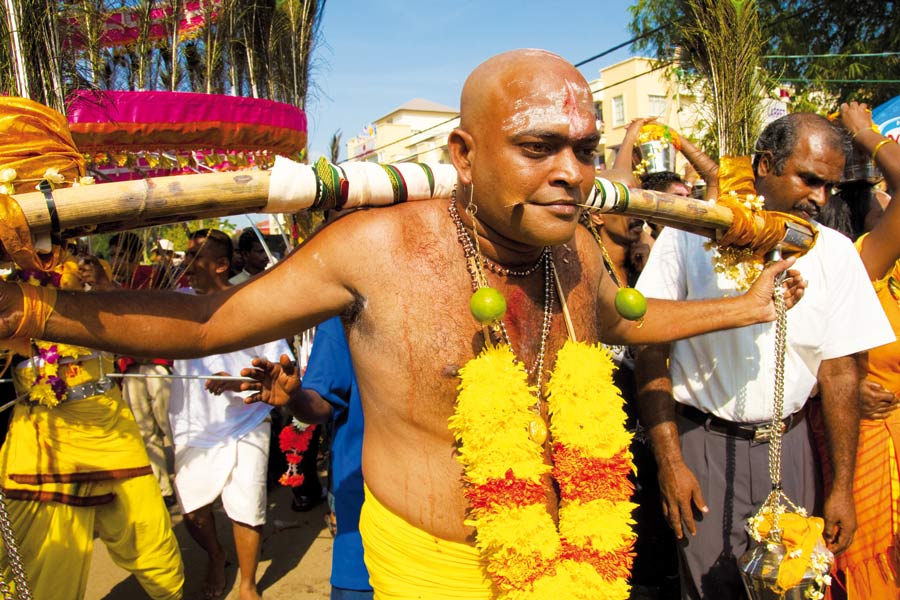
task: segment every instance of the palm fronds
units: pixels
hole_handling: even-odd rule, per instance
[[[718,155],[743,155],[751,153],[762,122],[763,102],[767,89],[767,75],[760,65],[763,45],[760,29],[756,0],[685,0],[685,18],[678,22],[686,60],[690,61],[702,77],[702,84],[706,89],[706,101],[703,107],[708,111],[707,120],[714,133]]]

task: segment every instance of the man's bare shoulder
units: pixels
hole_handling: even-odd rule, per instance
[[[443,200],[430,200],[410,202],[386,207],[377,207],[355,211],[343,217],[326,227],[325,231],[339,238],[354,240],[354,245],[364,243],[383,248],[387,246],[395,248],[399,241],[414,238],[419,239],[443,235],[441,219],[447,202]],[[372,246],[366,246],[368,252]]]

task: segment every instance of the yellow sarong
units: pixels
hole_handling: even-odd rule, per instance
[[[12,526],[18,541],[32,596],[37,600],[76,600],[84,598],[88,577],[95,530],[116,564],[134,575],[149,597],[155,600],[177,600],[181,598],[184,579],[180,550],[172,532],[170,518],[161,501],[158,483],[151,474],[135,478],[82,484],[93,489],[92,495],[111,495],[114,500],[101,506],[78,507],[54,502],[7,501]],[[5,581],[12,582],[12,574],[4,551],[0,557],[0,572]]]
[[[66,401],[53,408],[25,403],[16,404],[10,421],[7,441],[0,452],[3,491],[9,499],[55,501],[76,505],[100,504],[110,501],[110,497],[82,483],[139,476],[152,472],[142,438],[129,407],[122,399],[116,386],[104,394],[78,400]],[[99,358],[79,362],[79,367],[90,376],[89,381],[96,381],[100,375]],[[22,369],[15,369],[14,377],[18,394],[30,388],[30,382],[23,381]],[[105,361],[105,372],[112,372],[112,362]]]
[[[103,394],[64,402],[52,408],[23,402],[16,405],[0,455],[0,475],[10,517],[33,597],[38,600],[80,600],[84,595],[95,533],[104,543],[115,563],[134,574],[148,595],[155,600],[180,600],[184,581],[181,554],[137,425],[127,404],[122,399],[116,386]],[[100,377],[100,358],[79,360],[80,379],[94,381]],[[18,394],[30,388],[25,369],[16,369],[14,376]],[[8,582],[12,580],[6,553],[0,551],[0,578]],[[113,364],[106,363],[103,370],[110,373]]]
[[[366,487],[365,500],[360,515],[359,530],[362,537],[365,561],[376,600],[489,600],[495,597],[496,592],[485,569],[478,551],[474,546],[440,539],[410,524],[383,506]]]

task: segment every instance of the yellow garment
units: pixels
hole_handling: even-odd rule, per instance
[[[360,516],[359,528],[363,544],[365,561],[376,600],[491,600],[496,592],[483,565],[478,551],[474,546],[440,539],[413,526],[382,505],[366,486],[365,499]]]
[[[49,500],[77,505],[97,504],[110,501],[108,495],[97,495],[95,487],[82,485],[87,482],[134,477],[152,472],[140,432],[127,405],[121,398],[116,386],[104,394],[78,400],[66,401],[53,408],[25,403],[16,404],[11,418],[6,442],[0,451],[0,470],[4,494],[9,498],[23,500]],[[78,381],[96,381],[99,376],[99,358],[80,361]],[[18,395],[30,388],[25,369],[18,368],[13,371]],[[112,362],[105,358],[105,372],[112,372]],[[61,374],[65,372],[66,364],[59,367]]]
[[[895,410],[885,419],[861,420],[853,489],[858,521],[858,527],[851,545],[845,552],[836,557],[836,567],[845,573],[848,599],[853,600],[871,598],[900,600],[900,544],[897,537],[900,532],[900,474],[897,462],[897,450],[900,446],[900,410]],[[900,393],[900,340],[869,350],[867,378],[895,393]],[[900,307],[890,288],[889,279],[900,280],[900,262],[886,277],[872,283],[896,337],[900,337]],[[865,236],[856,241],[857,250],[861,249]]]
[[[115,563],[133,574],[151,598],[161,600],[177,600],[182,598],[184,575],[180,551],[155,478],[151,474],[135,478],[84,484],[91,496],[114,496],[112,503],[94,507],[80,507],[50,502],[7,500],[10,517],[19,545],[32,596],[37,600],[78,600],[84,597],[89,570],[94,533],[104,542]],[[12,582],[12,575],[5,552],[0,552],[0,567],[4,581]]]

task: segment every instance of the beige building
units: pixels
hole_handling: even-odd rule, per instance
[[[674,79],[666,67],[655,69],[652,60],[639,57],[633,57],[600,70],[600,77],[590,82],[597,111],[602,117],[602,150],[606,165],[611,166],[624,137],[628,124],[635,118],[656,116],[659,122],[670,126],[683,135],[692,136],[698,119],[695,94]],[[686,160],[677,154],[674,170],[684,176]]]
[[[373,122],[363,134],[347,141],[347,155],[349,161],[367,161],[387,164],[399,162],[431,162],[450,163],[447,147],[448,134],[459,124],[458,109],[422,99],[413,99]]]

